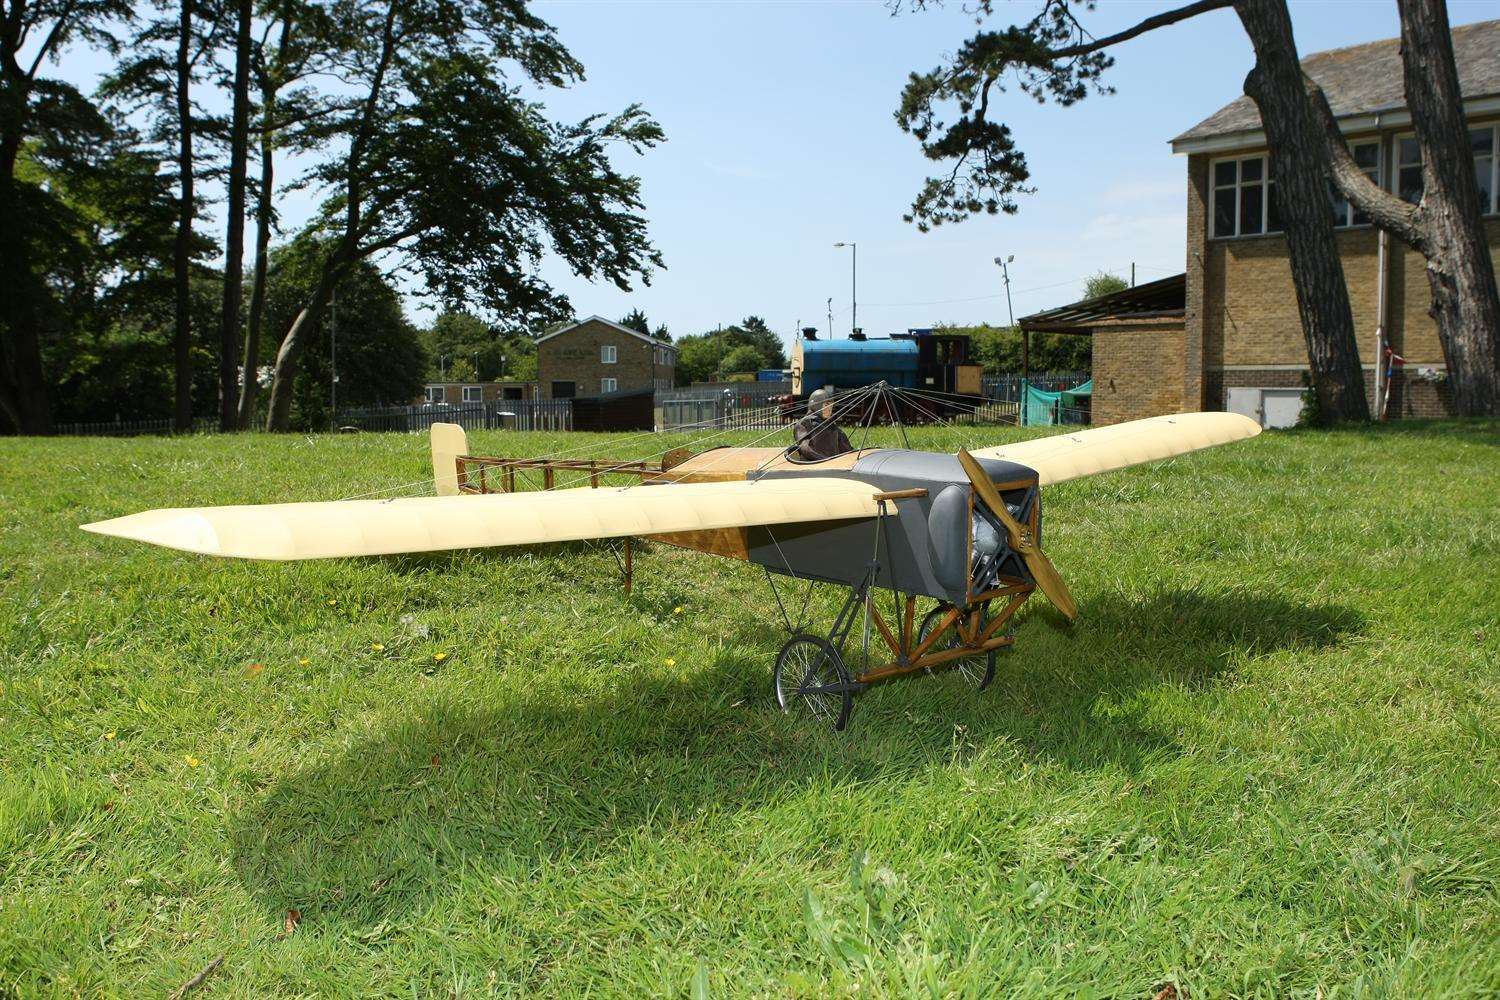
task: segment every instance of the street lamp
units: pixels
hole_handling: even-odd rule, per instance
[[[845,242],[841,241],[834,244],[834,248],[850,247],[852,253],[851,262],[851,334],[858,331],[857,320],[857,245],[854,241]]]
[[[1002,269],[1006,295],[1010,328],[1015,329],[1015,323],[1011,298],[1010,280],[1008,273],[1008,264],[1014,261],[1014,253],[1002,258],[998,256],[994,258],[994,263]],[[1029,375],[1029,337],[1026,331],[1021,330],[1021,352],[1023,409],[1025,388]]]

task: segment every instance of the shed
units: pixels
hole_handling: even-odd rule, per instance
[[[1092,340],[1092,423],[1102,425],[1185,410],[1185,273],[1173,276],[1023,317],[1019,320],[1024,344],[1032,331],[1091,336]]]

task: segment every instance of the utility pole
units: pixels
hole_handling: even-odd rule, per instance
[[[827,300],[828,322],[829,338],[830,340],[834,339],[833,329],[832,312],[831,305],[832,299],[830,296]]]
[[[851,262],[851,334],[858,332],[857,317],[857,243],[850,241],[848,242],[839,242],[834,244],[835,248],[849,247],[852,253]]]
[[[1131,271],[1130,286],[1133,288],[1136,284],[1136,264],[1133,260],[1131,263]]]

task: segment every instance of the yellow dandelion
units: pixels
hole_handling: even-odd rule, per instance
[[[197,768],[202,762],[196,757],[190,754],[184,756],[184,760],[190,768]]]
[[[327,606],[332,607],[336,606],[339,602],[335,599],[327,599]]]
[[[665,658],[665,665],[669,667],[675,666],[676,662],[674,658]]]
[[[375,652],[383,652],[385,648],[383,644],[378,642],[371,644],[371,650]]]
[[[298,658],[298,666],[308,666],[310,663],[310,658]]]
[[[433,655],[433,660],[436,662],[443,662],[448,656],[447,652],[438,652]]]
[[[111,741],[115,739],[117,735],[117,731],[113,730],[104,733],[104,738]]]
[[[678,606],[673,609],[673,614],[682,614],[684,610],[683,606]]]

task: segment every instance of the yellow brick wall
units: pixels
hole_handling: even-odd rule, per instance
[[[675,352],[666,352],[667,364],[656,364],[654,360],[656,345],[597,321],[590,320],[538,344],[538,381],[542,398],[551,398],[553,381],[571,381],[576,383],[576,395],[582,398],[600,395],[601,379],[608,377],[617,379],[617,391],[652,389],[656,379],[665,379],[670,386],[674,370]],[[615,345],[617,361],[611,365],[600,362],[602,345]]]
[[[1185,342],[1183,321],[1177,320],[1100,326],[1093,329],[1092,368],[1093,389],[1091,421],[1096,426],[1196,408],[1184,405],[1184,364]]]

